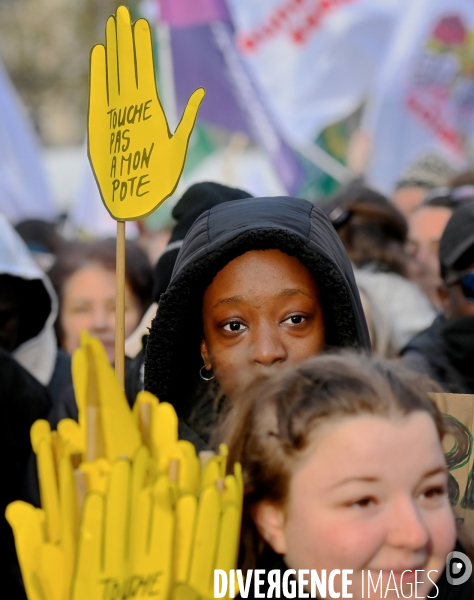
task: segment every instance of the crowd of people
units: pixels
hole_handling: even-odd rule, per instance
[[[245,486],[240,562],[243,569],[351,569],[358,589],[365,570],[383,571],[385,584],[392,570],[397,585],[416,587],[416,570],[425,572],[416,597],[460,598],[472,598],[472,582],[450,587],[445,570],[446,557],[455,548],[468,554],[473,551],[466,531],[457,531],[448,493],[448,474],[441,442],[445,433],[441,415],[429,396],[431,392],[474,393],[474,172],[457,173],[438,156],[426,155],[402,175],[392,198],[385,197],[358,178],[320,204],[289,197],[254,198],[247,192],[211,182],[195,184],[186,191],[173,210],[175,224],[157,262],[153,266],[139,241],[127,241],[125,278],[126,394],[131,407],[139,390],[146,389],[176,409],[181,437],[192,442],[198,450],[211,450],[227,442],[230,462],[241,461]],[[116,279],[115,240],[67,241],[52,224],[31,221],[13,225],[0,216],[0,369],[4,434],[4,472],[1,511],[13,500],[24,498],[38,506],[39,500],[29,430],[36,418],[47,418],[54,428],[63,417],[78,418],[71,376],[71,358],[84,329],[102,342],[112,365],[114,361]],[[10,599],[24,598],[11,531],[2,517],[5,575]]]

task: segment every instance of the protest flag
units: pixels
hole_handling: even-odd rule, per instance
[[[400,173],[421,155],[427,152],[438,152],[460,168],[465,164],[468,149],[472,144],[474,128],[474,5],[469,0],[415,0],[406,7],[393,38],[391,46],[363,118],[362,127],[372,136],[372,151],[367,173],[369,181],[387,194],[391,192]]]
[[[14,89],[2,64],[0,62],[0,210],[11,222],[15,223],[28,218],[36,218],[48,221],[55,221],[58,217],[41,160],[40,150],[36,138]]]
[[[325,128],[347,117],[362,105],[378,71],[402,3],[398,0],[260,0],[257,4],[251,0],[227,0],[235,29],[237,46],[250,73],[276,121],[286,141],[310,158],[314,153],[311,147],[318,136]]]
[[[181,112],[190,93],[198,84],[205,86],[207,97],[199,115],[199,122],[220,127],[228,131],[244,133],[264,150],[272,163],[284,189],[290,194],[296,194],[303,184],[304,171],[295,153],[281,136],[278,126],[253,80],[235,44],[233,25],[224,0],[157,0],[159,8],[158,20],[168,26],[173,69],[173,79],[177,109]]]

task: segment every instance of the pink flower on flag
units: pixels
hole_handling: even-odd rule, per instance
[[[450,46],[461,45],[465,43],[467,36],[467,32],[465,27],[458,15],[455,15],[445,17],[438,22],[434,30],[432,35],[435,40]]]

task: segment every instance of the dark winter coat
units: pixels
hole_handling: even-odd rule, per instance
[[[45,388],[31,375],[8,353],[0,348],[0,409],[2,430],[1,445],[2,461],[0,495],[0,547],[3,591],[4,597],[10,600],[26,600],[15,551],[12,531],[4,516],[7,505],[11,502],[21,499],[39,506],[39,492],[35,462],[30,440],[30,428],[36,420],[47,418],[50,405],[50,398]]]
[[[441,314],[435,320],[430,327],[415,336],[402,351],[401,355],[408,366],[417,371],[425,373],[439,383],[447,392],[456,393],[474,393],[474,371],[472,366],[474,359],[474,317],[464,317],[447,321]]]

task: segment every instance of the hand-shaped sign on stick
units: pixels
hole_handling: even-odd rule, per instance
[[[88,128],[88,154],[103,202],[112,217],[117,220],[117,279],[116,346],[115,358],[117,375],[123,387],[124,273],[124,222],[145,217],[162,204],[175,190],[183,169],[189,140],[204,93],[204,89],[198,89],[191,96],[175,133],[171,134],[156,88],[151,35],[148,22],[141,18],[132,25],[128,9],[122,5],[108,20],[106,28],[106,45],[95,45],[91,53]]]

